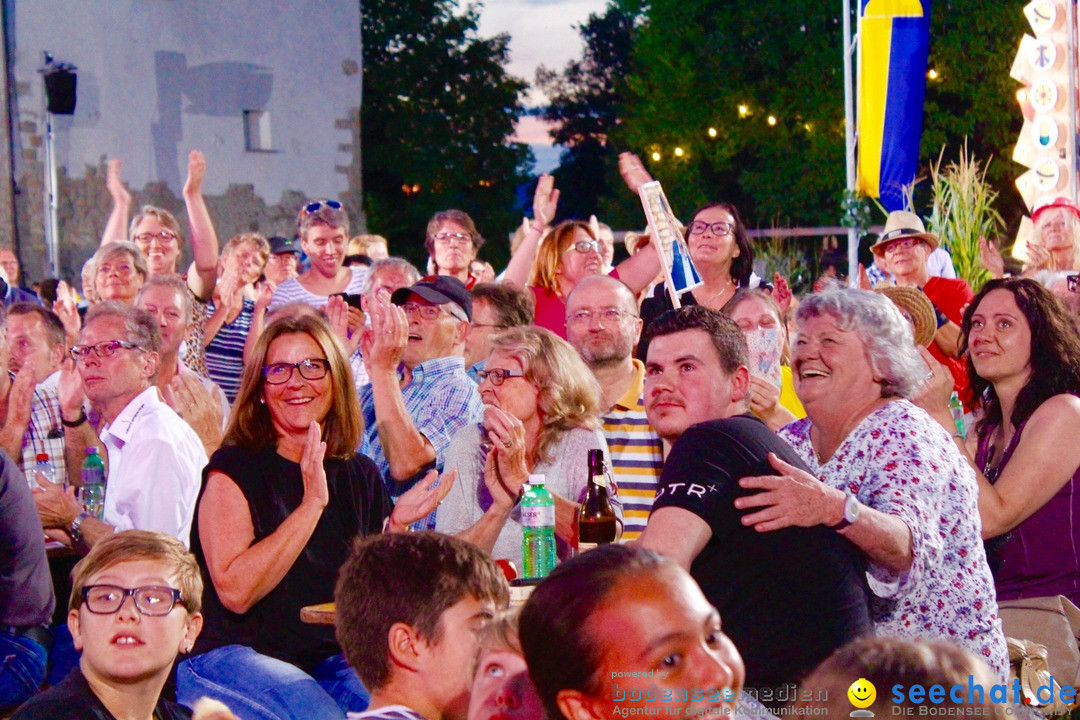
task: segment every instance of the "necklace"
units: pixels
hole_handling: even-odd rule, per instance
[[[699,297],[695,294],[698,304],[707,306],[710,302],[714,302],[719,298],[723,297],[727,292],[735,289],[735,285],[729,278],[727,284],[718,291]]]

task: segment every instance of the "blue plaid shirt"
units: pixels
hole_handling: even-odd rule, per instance
[[[446,451],[454,435],[467,424],[481,422],[483,415],[483,406],[476,383],[466,373],[462,356],[432,359],[413,368],[411,382],[401,389],[404,405],[418,431],[431,443],[436,453],[435,468],[442,472]],[[422,474],[401,482],[392,478],[378,433],[372,389],[369,384],[361,390],[360,399],[365,426],[360,452],[374,460],[380,469],[388,493],[394,501],[422,478]],[[434,529],[434,512],[412,526],[417,529]]]

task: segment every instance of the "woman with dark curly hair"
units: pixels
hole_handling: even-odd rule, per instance
[[[999,600],[1063,595],[1080,604],[1080,445],[1075,441],[1080,434],[1080,341],[1062,304],[1047,290],[1031,279],[1008,278],[989,281],[969,305],[963,320],[970,384],[981,405],[974,433],[965,441],[957,432],[945,403],[949,390],[936,386],[924,406],[951,433],[975,471],[979,486],[979,510]]]

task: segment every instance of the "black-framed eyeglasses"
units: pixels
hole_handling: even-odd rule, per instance
[[[265,381],[269,384],[277,385],[286,383],[292,378],[294,370],[298,370],[302,378],[309,380],[318,380],[323,378],[328,374],[330,367],[328,360],[319,358],[309,358],[293,363],[273,363],[264,366],[263,373]]]
[[[156,240],[161,244],[165,245],[177,241],[178,236],[171,232],[163,230],[157,233],[141,233],[134,236],[134,240],[149,245],[152,241]]]
[[[1080,293],[1080,274],[1073,274],[1066,276],[1068,291],[1075,293]]]
[[[602,323],[610,324],[614,324],[620,321],[623,316],[632,316],[632,314],[615,308],[608,308],[600,311],[583,310],[573,313],[567,315],[567,323],[575,325],[585,325],[590,323],[595,316],[600,319]]]
[[[90,613],[107,615],[115,613],[120,610],[128,596],[132,596],[137,610],[145,616],[159,617],[168,615],[183,596],[180,590],[165,586],[146,586],[135,588],[125,588],[113,585],[99,584],[86,586],[82,590],[82,597],[86,608]]]
[[[304,215],[312,214],[318,212],[321,208],[326,207],[335,210],[341,210],[342,206],[340,202],[333,200],[316,200],[305,205],[302,211]]]
[[[693,221],[688,228],[691,235],[703,235],[707,229],[711,230],[714,236],[723,236],[734,232],[734,224],[726,221],[720,221],[709,223],[702,221]]]
[[[581,240],[573,243],[562,252],[565,254],[574,251],[583,254],[593,251],[600,253],[601,249],[601,246],[598,240]]]
[[[480,384],[486,380],[490,380],[493,386],[501,386],[505,380],[510,377],[524,377],[525,373],[521,371],[502,369],[494,369],[490,370],[477,371],[477,377]]]
[[[129,342],[118,340],[111,340],[91,345],[76,345],[69,348],[69,353],[73,360],[78,361],[87,358],[93,352],[100,358],[108,358],[114,355],[118,349],[141,350],[140,346]]]
[[[472,239],[470,235],[466,233],[444,233],[435,234],[431,236],[434,242],[441,245],[459,245],[466,246],[472,243]]]

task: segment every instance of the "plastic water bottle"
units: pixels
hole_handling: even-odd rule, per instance
[[[546,577],[554,568],[556,563],[555,524],[555,511],[553,497],[546,487],[544,475],[530,475],[528,484],[521,500],[520,519],[523,530],[522,554],[523,558],[523,577],[527,579],[537,579]]]
[[[92,446],[86,448],[86,458],[81,467],[81,474],[82,486],[79,492],[79,499],[88,514],[100,520],[103,516],[106,482],[104,463],[99,456],[97,447]]]
[[[36,482],[37,474],[44,476],[47,481],[53,484],[64,484],[63,481],[58,481],[56,477],[55,469],[47,453],[36,453],[35,475],[34,479]]]
[[[956,391],[953,391],[949,403],[949,408],[958,432],[962,437],[966,437],[963,403],[960,400]]]

